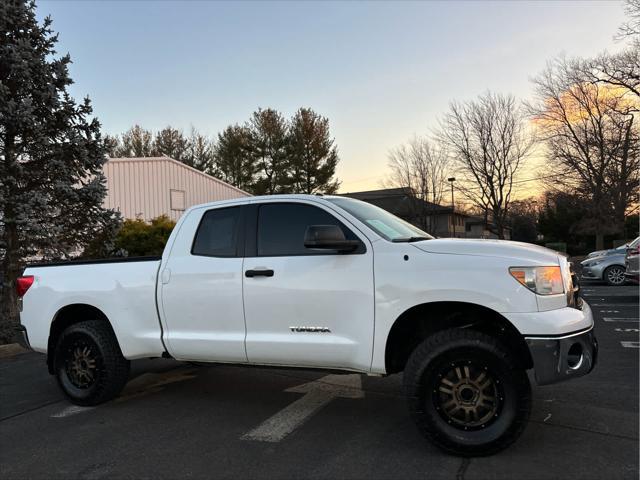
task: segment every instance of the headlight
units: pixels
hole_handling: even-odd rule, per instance
[[[598,261],[589,262],[584,264],[584,266],[589,268],[590,267],[596,266],[602,263],[605,260],[596,260]]]
[[[520,283],[534,292],[540,295],[551,295],[564,293],[564,288],[560,266],[546,266],[544,267],[511,267],[509,270],[511,275]]]

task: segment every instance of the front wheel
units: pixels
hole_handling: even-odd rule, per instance
[[[404,385],[411,415],[422,434],[444,451],[463,456],[489,455],[504,449],[516,440],[524,430],[531,411],[531,390],[527,374],[496,339],[472,330],[453,329],[436,333],[427,339],[415,349],[408,361],[404,374]]]
[[[107,401],[117,396],[122,390],[128,379],[130,362],[123,357],[117,341],[111,329],[104,321],[90,320],[71,325],[64,330],[57,342],[54,360],[54,369],[58,383],[66,396],[73,403],[84,406],[96,405]]]

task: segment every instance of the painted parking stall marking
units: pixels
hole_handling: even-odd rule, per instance
[[[51,415],[51,418],[63,418],[74,415],[86,412],[87,411],[92,410],[96,407],[86,407],[73,405],[68,407],[57,413]]]
[[[592,307],[636,307],[637,309],[637,304],[629,303],[596,303],[592,304],[590,303],[588,304]]]
[[[361,374],[348,374],[346,375],[329,375],[308,383],[287,389],[286,392],[302,393],[306,394],[271,417],[254,429],[242,436],[240,440],[247,440],[267,442],[279,442],[303,424],[314,414],[334,399],[339,397],[357,399],[365,397],[361,385]]]
[[[640,319],[638,315],[638,293],[637,288],[618,287],[612,289],[606,288],[589,289],[589,293],[582,295],[589,298],[590,307],[598,307],[598,313],[602,315],[601,320],[605,325],[610,325],[612,330],[608,330],[623,338],[627,337],[627,340],[619,340],[616,342],[622,349],[640,349],[640,343],[638,337],[640,330]]]

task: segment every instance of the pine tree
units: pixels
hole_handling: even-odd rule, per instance
[[[274,109],[259,110],[253,113],[253,115],[247,126],[251,133],[251,150],[256,159],[260,173],[254,189],[256,194],[268,194],[287,193],[289,182],[287,171],[286,151],[287,141],[287,123],[283,116]]]
[[[116,157],[148,157],[153,156],[153,135],[151,131],[145,129],[138,125],[135,125],[122,135],[122,136],[116,148],[114,149]]]
[[[215,150],[215,168],[207,172],[239,188],[248,192],[254,192],[255,187],[256,175],[258,168],[255,156],[251,150],[251,133],[248,127],[233,125],[227,127],[222,133],[218,134],[218,140]]]
[[[186,158],[188,147],[188,142],[181,131],[170,126],[167,126],[156,134],[153,144],[153,151],[152,156],[167,156],[179,161],[183,162]]]
[[[104,135],[104,143],[107,154],[107,156],[113,158],[118,157],[119,149],[121,144],[118,136]]]
[[[191,133],[187,141],[186,152],[182,160],[185,164],[204,172],[209,171],[213,168],[214,145],[211,139],[200,133],[193,127],[191,129]]]
[[[5,0],[0,3],[0,122],[0,244],[2,287],[0,293],[0,342],[10,337],[18,316],[15,283],[28,257],[57,258],[69,256],[102,231],[109,229],[117,219],[112,212],[101,208],[106,189],[102,167],[106,159],[104,142],[101,138],[99,122],[93,117],[89,98],[77,104],[66,91],[72,80],[68,74],[69,55],[55,58],[57,37],[51,29],[51,19],[47,17],[40,27],[35,16],[35,3],[16,0]]]
[[[333,178],[338,161],[337,149],[334,145],[334,141],[330,136],[328,119],[319,115],[311,109],[300,108],[292,119],[289,129],[287,148],[288,171],[291,179],[290,186],[291,193],[335,193],[339,186],[339,181]]]

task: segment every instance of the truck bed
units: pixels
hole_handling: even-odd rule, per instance
[[[23,274],[35,276],[34,283],[25,296],[20,320],[29,333],[29,340],[33,349],[46,353],[51,319],[55,319],[79,305],[86,311],[92,308],[99,310],[110,320],[123,353],[128,358],[160,356],[164,350],[161,338],[162,333],[156,302],[156,282],[161,257],[135,257],[101,260],[85,260],[29,265]],[[38,298],[37,302],[29,302],[29,295]]]

